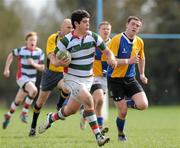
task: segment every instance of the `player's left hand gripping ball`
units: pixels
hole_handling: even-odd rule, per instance
[[[59,51],[56,53],[56,57],[64,63],[64,64],[62,65],[67,66],[70,64],[71,60],[71,55],[69,51],[65,50],[66,51]]]

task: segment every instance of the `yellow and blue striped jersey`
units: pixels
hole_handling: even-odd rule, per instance
[[[123,59],[127,59],[137,55],[137,53],[140,57],[140,59],[144,58],[144,43],[142,39],[136,35],[133,41],[131,42],[124,33],[121,33],[113,37],[111,41],[108,45],[108,46],[110,49],[114,54],[116,58]],[[133,77],[136,75],[135,68],[135,64],[131,64],[127,65],[117,66],[116,68],[112,68],[111,66],[108,67],[107,76],[109,77],[116,78]]]
[[[103,77],[101,76],[106,76],[107,72],[108,65],[106,61],[107,60],[104,54],[102,54],[102,52],[100,50],[96,49],[95,54],[95,60],[93,64],[93,75],[95,76],[99,76]],[[106,41],[106,45],[108,45],[108,43],[109,43],[111,39],[110,38]]]
[[[58,40],[60,40],[60,35],[59,37],[58,33],[58,32],[51,35],[50,36],[48,39],[46,49],[46,53],[47,55],[52,52],[54,52],[55,49],[57,45],[56,45]],[[52,71],[57,72],[63,72],[64,70],[65,69],[61,66],[55,67],[54,65],[50,64],[50,61],[47,57],[47,68]]]

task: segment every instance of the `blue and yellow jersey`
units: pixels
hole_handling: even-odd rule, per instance
[[[55,49],[57,45],[57,42],[60,38],[58,34],[58,32],[53,34],[48,38],[46,49],[46,53],[47,55],[52,52],[54,52]],[[47,57],[47,68],[52,71],[57,72],[63,72],[64,70],[65,69],[61,66],[55,67],[54,65],[50,64],[50,61]]]
[[[107,60],[104,54],[102,54],[102,52],[100,50],[96,49],[95,54],[95,59],[93,65],[93,75],[96,76],[102,76],[100,77],[106,76],[107,72],[108,65],[106,61]],[[106,43],[107,46],[108,44],[109,43],[111,39],[109,38],[107,42]]]
[[[137,53],[140,57],[140,59],[144,58],[144,43],[142,39],[140,37],[136,36],[132,42],[128,39],[124,33],[122,33],[113,37],[111,41],[108,45],[108,46],[114,54],[116,58],[123,59],[127,59],[137,55]],[[131,64],[127,65],[117,66],[117,67],[113,69],[110,65],[107,72],[107,76],[109,77],[116,78],[133,77],[136,75],[135,68],[135,64]]]

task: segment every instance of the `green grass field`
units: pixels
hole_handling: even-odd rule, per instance
[[[117,141],[117,132],[115,122],[117,113],[114,108],[110,109],[109,114],[109,118],[106,124],[110,130],[108,134],[107,134],[111,139],[109,143],[104,146],[106,148],[118,148],[116,147],[125,148],[180,148],[180,106],[174,106],[172,107],[151,107],[145,111],[129,110],[127,119],[125,132],[126,132],[128,138],[127,142],[122,143]],[[29,124],[25,124],[21,122],[19,118],[20,110],[18,110],[14,115],[10,123],[8,129],[4,130],[0,127],[0,147],[3,148],[67,148],[93,148],[98,147],[96,143],[95,139],[89,127],[85,131],[81,131],[79,127],[79,119],[80,117],[78,113],[77,114],[67,118],[66,121],[59,121],[53,124],[53,126],[49,129],[43,135],[37,134],[37,136],[32,138],[28,137],[29,128],[32,116],[32,111],[30,111],[29,118]],[[46,119],[46,113],[53,111],[56,109],[44,107],[41,113],[39,120],[38,125]],[[0,119],[2,124],[3,119],[3,115],[6,110],[5,108],[0,108]]]

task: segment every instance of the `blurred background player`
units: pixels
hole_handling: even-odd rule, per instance
[[[145,93],[142,87],[138,82],[135,77],[136,73],[135,70],[135,66],[137,63],[140,76],[140,81],[141,79],[142,83],[147,84],[148,81],[145,75],[145,62],[144,47],[144,43],[142,39],[135,34],[139,33],[139,31],[142,25],[142,21],[137,17],[133,16],[130,16],[127,21],[126,25],[126,29],[125,32],[119,34],[113,37],[110,43],[109,44],[109,48],[111,49],[115,56],[118,60],[118,66],[115,68],[110,67],[107,74],[108,78],[108,86],[110,93],[112,96],[116,106],[118,110],[118,116],[116,120],[116,123],[118,131],[118,138],[120,141],[124,141],[127,139],[124,132],[124,129],[126,118],[128,107],[135,108],[141,110],[145,110],[148,106],[148,101]],[[127,101],[125,100],[125,96],[133,99],[131,99]]]
[[[40,91],[38,98],[34,106],[33,116],[32,120],[31,127],[29,134],[29,136],[35,136],[36,132],[37,121],[42,107],[46,102],[49,96],[53,89],[57,86],[59,81],[63,78],[63,74],[64,68],[61,66],[57,66],[58,62],[56,61],[54,57],[55,57],[54,50],[58,41],[59,40],[67,34],[72,31],[72,27],[71,20],[67,18],[65,19],[64,19],[61,26],[60,27],[60,31],[57,31],[59,32],[53,34],[48,38],[46,50],[47,58],[47,66],[42,76]],[[59,98],[58,107],[61,107],[63,103],[68,96],[68,94],[64,93],[61,89]]]
[[[104,99],[106,99],[107,87],[107,79],[106,77],[108,64],[107,64],[105,56],[102,52],[97,49],[96,48],[95,59],[95,60],[93,64],[93,73],[94,79],[93,84],[90,91],[93,97],[94,101],[94,105],[98,123],[102,133],[104,134],[104,133],[108,132],[108,128],[107,127],[103,128],[104,124],[104,116],[108,116],[105,113],[103,117],[103,112],[108,108],[104,108],[104,110],[103,109],[103,105],[108,105],[103,103],[105,103],[105,100],[107,104],[107,101],[109,101]],[[110,41],[111,28],[111,24],[109,22],[105,21],[104,21],[100,23],[98,27],[100,36],[101,36],[103,40],[106,44],[107,45]],[[81,119],[80,126],[82,130],[83,128],[84,130],[86,121],[84,118],[83,114],[83,110],[84,109],[80,110],[81,115]]]
[[[13,101],[9,110],[4,116],[3,127],[3,129],[6,129],[8,125],[12,115],[16,110],[16,109],[24,99],[26,96],[26,99],[24,103],[24,107],[20,116],[20,117],[23,122],[27,122],[28,111],[30,106],[37,94],[37,87],[35,86],[37,70],[42,71],[44,70],[44,63],[43,65],[44,55],[42,49],[38,48],[37,45],[37,36],[36,32],[30,32],[26,35],[25,40],[25,46],[18,48],[13,49],[12,52],[8,55],[5,66],[4,71],[4,76],[9,78],[10,74],[10,66],[13,61],[14,57],[18,57],[18,69],[16,77],[18,86],[19,86],[19,89],[14,101]]]
[[[39,133],[43,133],[50,127],[52,123],[60,119],[63,120],[67,117],[75,113],[79,110],[82,102],[84,109],[84,114],[96,138],[98,145],[101,146],[108,142],[110,138],[103,136],[99,128],[94,108],[94,103],[92,96],[89,92],[93,82],[93,74],[92,65],[94,61],[94,56],[96,47],[104,53],[107,57],[109,63],[114,67],[117,63],[114,56],[110,50],[106,46],[101,37],[93,32],[89,31],[89,20],[90,16],[88,12],[84,10],[76,10],[71,14],[71,19],[74,30],[59,41],[58,42],[55,52],[68,50],[71,54],[72,58],[67,70],[64,74],[64,88],[71,92],[70,97],[67,104],[63,107],[56,113],[48,113],[46,120],[39,128]],[[62,61],[64,60],[59,60]]]

